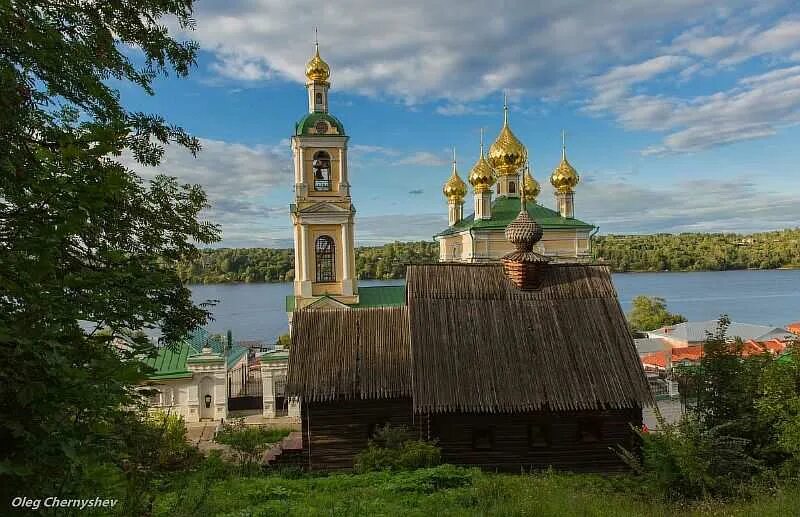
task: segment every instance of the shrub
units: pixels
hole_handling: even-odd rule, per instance
[[[762,463],[746,453],[747,440],[726,434],[726,424],[707,429],[695,416],[687,415],[676,424],[666,424],[656,433],[639,433],[642,440],[642,450],[641,459],[627,451],[621,454],[634,471],[642,475],[646,483],[662,493],[669,499],[697,499],[709,497],[731,497],[737,494],[745,482],[762,470]]]
[[[362,472],[386,470],[407,470],[438,465],[441,459],[441,451],[434,443],[420,440],[412,440],[406,428],[401,426],[395,427],[387,424],[377,430],[373,438],[366,449],[356,456],[354,465],[357,472]]]
[[[244,419],[237,419],[225,424],[215,437],[216,442],[230,446],[238,461],[242,474],[250,474],[257,468],[264,453],[271,445],[276,443],[289,434],[290,430],[275,428],[266,428],[259,426],[245,424]]]

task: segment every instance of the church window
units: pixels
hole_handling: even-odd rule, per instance
[[[315,95],[315,101],[316,105],[321,106],[323,102],[322,92],[317,92]]]
[[[317,239],[315,244],[316,262],[316,282],[335,282],[335,244],[333,239],[329,236],[322,236]]]
[[[331,186],[330,176],[331,168],[331,162],[330,155],[324,151],[319,151],[314,154],[312,166],[314,177],[314,191],[331,191]]]
[[[508,189],[509,187],[509,193],[513,194],[514,193],[516,192],[516,187],[515,182],[511,181],[513,182],[509,182]]]

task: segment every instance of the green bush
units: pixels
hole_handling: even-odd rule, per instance
[[[236,419],[224,425],[214,438],[217,443],[230,446],[238,461],[242,474],[252,474],[260,465],[261,457],[268,448],[289,434],[291,430],[278,428],[267,428],[255,425],[246,425],[243,419]]]
[[[434,443],[420,440],[412,440],[406,428],[401,426],[394,427],[387,424],[377,430],[373,438],[366,449],[356,456],[354,465],[357,472],[362,472],[386,470],[409,470],[418,468],[431,467],[439,464],[441,459],[441,451]]]
[[[467,486],[471,485],[476,471],[451,465],[439,465],[439,466],[398,473],[393,476],[390,482],[385,485],[388,490],[396,492],[405,492],[429,494],[436,491]]]

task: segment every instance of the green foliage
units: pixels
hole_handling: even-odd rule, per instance
[[[158,326],[169,343],[206,321],[208,311],[191,303],[191,294],[175,273],[175,264],[197,253],[196,244],[210,244],[218,239],[218,228],[196,218],[207,203],[202,189],[159,174],[146,183],[128,167],[158,166],[166,144],[178,145],[193,154],[200,150],[198,141],[158,116],[126,110],[119,92],[134,88],[152,95],[154,78],[171,73],[184,77],[195,62],[196,43],[172,39],[165,24],[191,29],[192,0],[162,0],[85,2],[26,0],[0,0],[0,293],[0,442],[9,446],[0,463],[0,494],[5,501],[6,492],[71,496],[93,484],[110,482],[113,477],[90,479],[101,472],[116,471],[131,489],[138,489],[142,470],[120,469],[140,456],[143,438],[126,432],[138,424],[136,384],[145,377],[141,364],[130,359],[153,352],[153,346],[137,331]],[[112,345],[112,336],[124,337],[130,347],[119,349]]]
[[[294,254],[292,249],[276,249],[260,248],[238,249],[222,248],[203,250],[200,256],[178,263],[176,267],[180,277],[187,283],[262,282],[280,282],[293,280],[294,270]],[[437,242],[420,242],[402,243],[396,242],[377,247],[356,247],[356,272],[360,279],[397,279],[404,278],[406,265],[414,263],[430,263],[438,261],[439,252]]]
[[[677,324],[687,321],[685,317],[679,314],[674,314],[667,311],[666,302],[663,298],[655,297],[650,297],[641,295],[634,298],[631,311],[627,316],[630,325],[634,330],[643,331],[654,330],[664,326]]]
[[[661,423],[658,433],[642,434],[642,457],[623,451],[623,456],[642,476],[645,483],[670,498],[700,499],[709,497],[728,498],[742,494],[751,496],[758,490],[774,485],[780,480],[791,483],[800,473],[800,374],[794,361],[776,360],[767,353],[742,357],[742,341],[728,339],[725,333],[730,321],[723,315],[716,331],[706,339],[699,367],[682,371],[682,389],[691,389],[689,410],[678,423],[670,425]]]
[[[701,499],[709,497],[729,498],[738,494],[752,477],[761,470],[761,463],[747,454],[747,439],[728,435],[726,426],[708,427],[694,415],[689,415],[676,424],[665,424],[655,433],[639,433],[642,440],[642,456],[641,463],[634,455],[624,455],[634,469],[643,474],[647,483],[671,499]]]
[[[616,271],[694,271],[744,269],[772,269],[782,267],[800,267],[800,228],[750,234],[716,234],[694,233],[644,235],[611,235],[595,237],[592,244],[594,257],[607,262]]]
[[[215,442],[230,446],[237,458],[241,472],[245,474],[252,473],[260,468],[261,459],[264,453],[269,447],[278,442],[289,434],[291,430],[279,428],[271,428],[254,425],[247,425],[242,417],[226,423],[223,427],[215,436]]]
[[[386,470],[408,470],[438,465],[441,460],[441,451],[434,443],[418,440],[412,440],[406,428],[402,426],[397,427],[388,424],[377,429],[373,438],[369,443],[367,448],[356,456],[354,464],[356,472],[364,472]]]
[[[308,474],[290,479],[274,474],[249,477],[217,475],[211,476],[202,469],[177,476],[157,494],[153,513],[154,517],[208,515],[235,516],[353,516],[380,515],[424,517],[432,516],[469,517],[477,515],[496,516],[521,516],[525,515],[570,517],[647,515],[657,517],[714,515],[780,517],[795,514],[800,504],[800,488],[790,485],[755,494],[751,500],[672,502],[663,500],[660,494],[643,486],[640,480],[625,476],[605,476],[549,472],[513,475],[482,472],[478,470],[443,465],[436,467],[411,471],[318,475]]]
[[[287,333],[286,333],[279,336],[276,344],[288,350],[291,346],[291,336]]]

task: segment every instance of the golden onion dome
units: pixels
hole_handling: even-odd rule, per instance
[[[580,180],[580,177],[576,170],[569,162],[566,155],[566,146],[564,140],[564,135],[562,131],[562,158],[560,164],[554,170],[550,178],[551,183],[558,193],[566,193],[573,192]]]
[[[507,103],[504,104],[504,124],[497,138],[490,148],[487,157],[488,162],[499,176],[517,175],[527,159],[527,151],[525,147],[516,137],[511,130],[508,123],[508,110]]]
[[[530,171],[530,167],[526,167],[526,171],[523,178],[522,187],[522,193],[526,200],[535,201],[541,191],[540,183],[531,175]]]
[[[330,66],[320,57],[318,44],[315,44],[315,53],[306,65],[306,76],[310,82],[327,82],[330,76]]]
[[[448,179],[443,186],[443,193],[447,200],[459,203],[463,202],[467,192],[467,188],[465,183],[459,176],[456,168],[455,151],[454,152],[453,167],[451,176]]]
[[[490,191],[496,180],[494,171],[487,161],[484,154],[483,137],[483,131],[481,128],[480,152],[479,157],[472,169],[468,177],[468,181],[473,187],[474,193],[482,193]]]

